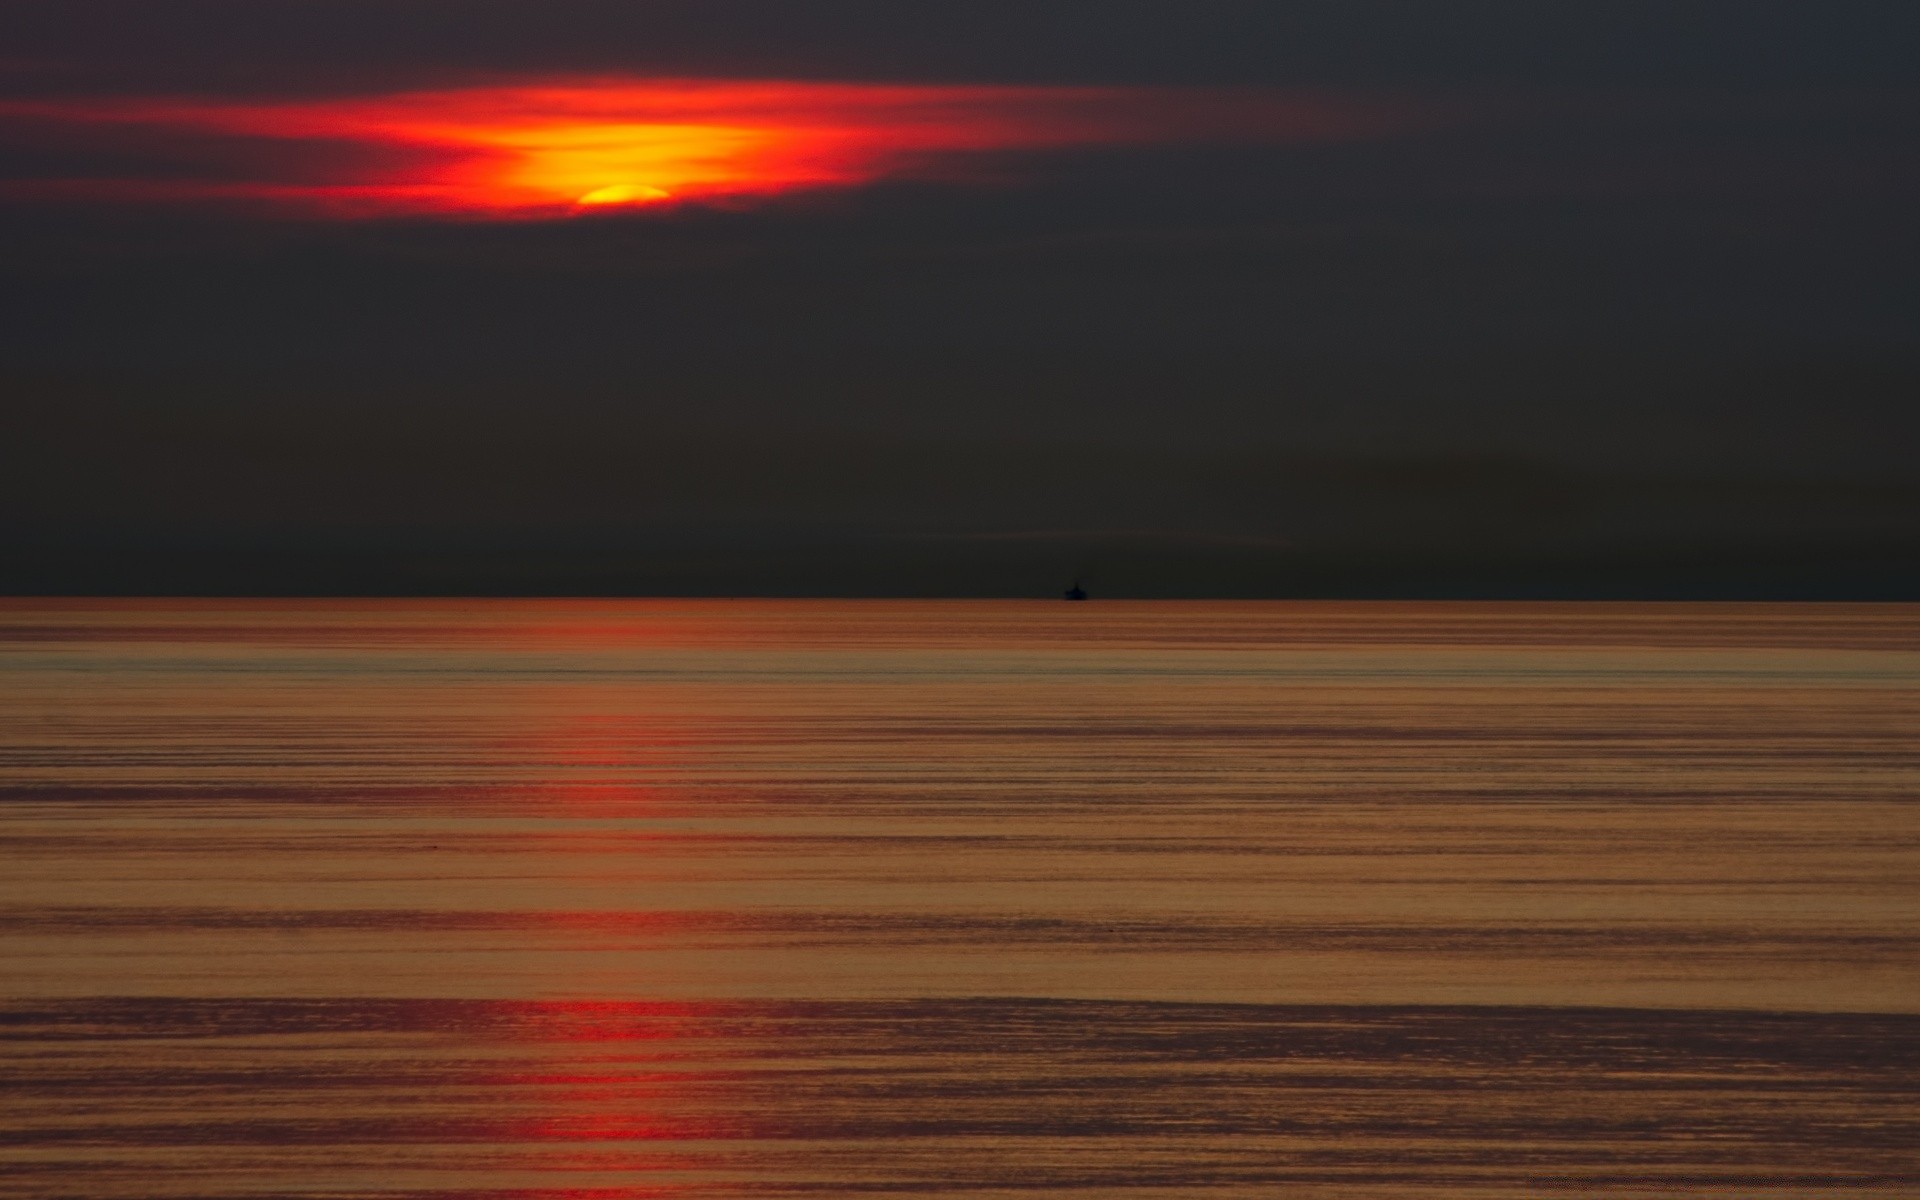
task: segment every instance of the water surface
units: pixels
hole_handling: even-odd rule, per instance
[[[0,1194],[30,1196],[450,1196],[1007,1195],[1170,1196],[1911,1195],[1920,1190],[1920,737],[1920,610],[1897,606],[1406,605],[670,601],[10,602],[0,623]]]

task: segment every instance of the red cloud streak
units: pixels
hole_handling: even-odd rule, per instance
[[[599,209],[691,202],[740,202],[805,189],[853,187],[889,178],[965,175],[967,162],[984,152],[1200,140],[1300,143],[1360,139],[1427,122],[1411,107],[1345,98],[1226,90],[897,85],[816,82],[572,78],[349,98],[282,100],[94,98],[0,102],[0,121],[10,133],[94,163],[84,174],[16,181],[4,190],[13,195],[132,203],[250,201],[328,217],[436,216],[538,220]],[[140,161],[138,169],[102,169],[107,158]]]

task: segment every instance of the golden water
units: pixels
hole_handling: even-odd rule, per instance
[[[1089,1196],[1164,1197],[1913,1196],[1920,1180],[1920,608],[1784,606],[658,601],[9,601],[0,624],[0,1196]]]

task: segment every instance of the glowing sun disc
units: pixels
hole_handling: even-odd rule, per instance
[[[671,193],[660,188],[642,184],[617,184],[599,188],[581,195],[576,202],[579,206],[590,207],[646,204],[671,199]]]

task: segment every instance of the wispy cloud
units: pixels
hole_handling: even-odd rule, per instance
[[[89,164],[88,170],[13,179],[0,195],[148,203],[252,202],[313,215],[353,217],[397,214],[540,219],[600,210],[692,202],[742,203],[800,190],[851,187],[894,178],[985,179],[968,165],[993,152],[1215,140],[1287,144],[1354,140],[1430,124],[1435,115],[1408,104],[1363,98],[1241,89],[1016,87],[597,77],[530,79],[503,85],[324,99],[216,99],[169,97],[67,97],[0,102],[0,131]]]

